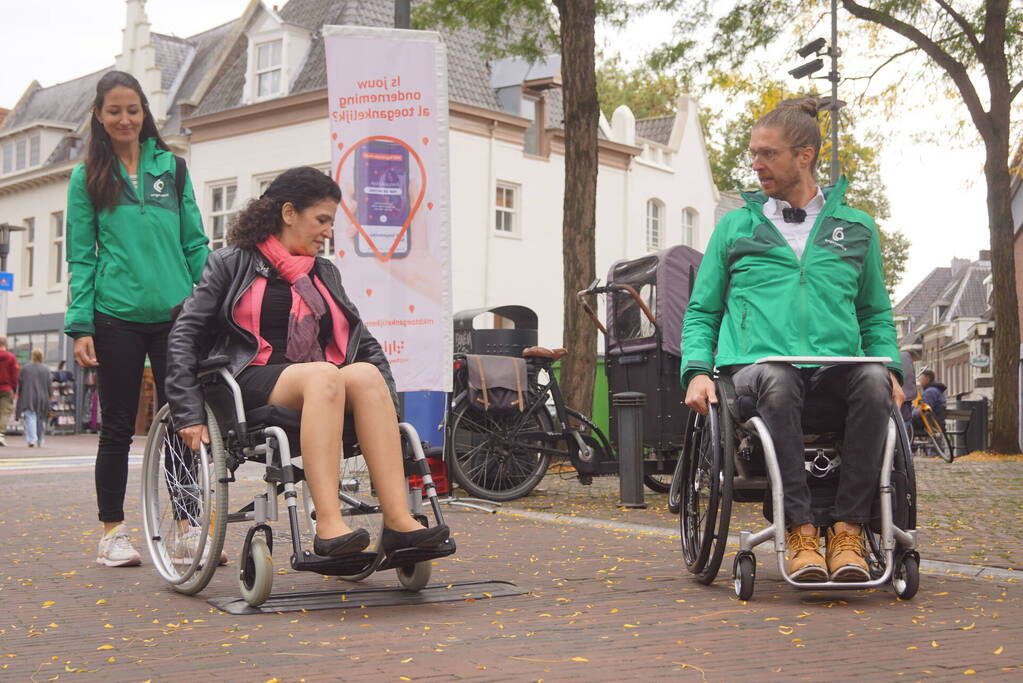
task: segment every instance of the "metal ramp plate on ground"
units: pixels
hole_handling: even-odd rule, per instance
[[[242,598],[211,598],[207,602],[222,611],[235,615],[269,614],[302,611],[407,605],[474,600],[522,595],[528,593],[509,581],[478,581],[430,585],[418,592],[411,592],[398,588],[378,588],[292,593],[272,595],[259,607],[251,607]]]

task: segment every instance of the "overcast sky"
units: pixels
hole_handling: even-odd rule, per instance
[[[953,256],[976,259],[979,250],[989,247],[983,171],[984,152],[981,144],[914,142],[914,136],[931,131],[966,114],[961,105],[952,100],[948,105],[907,112],[894,121],[873,123],[889,132],[897,127],[900,132],[881,152],[882,174],[888,189],[893,213],[886,227],[903,231],[913,243],[905,276],[896,296],[904,295],[935,266],[948,265]],[[112,65],[120,49],[125,16],[125,0],[48,0],[44,2],[0,0],[0,16],[5,17],[0,52],[0,107],[13,107],[33,79],[48,86]],[[186,37],[238,17],[247,5],[247,0],[148,0],[146,9],[153,31]],[[637,61],[648,48],[670,38],[670,18],[653,16],[637,19],[624,34],[599,33],[607,51],[620,51],[628,61]],[[909,92],[908,99],[919,99]]]

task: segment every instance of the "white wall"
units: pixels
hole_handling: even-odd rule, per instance
[[[62,281],[54,285],[50,284],[51,249],[51,212],[66,211],[66,196],[67,180],[62,180],[13,194],[0,196],[0,221],[23,226],[25,218],[35,218],[35,234],[33,258],[34,274],[32,288],[27,288],[26,273],[24,269],[24,251],[27,235],[24,231],[12,233],[10,253],[7,260],[8,271],[13,272],[15,279],[15,290],[8,295],[8,318],[63,312],[66,308],[67,285],[66,264],[61,263]]]

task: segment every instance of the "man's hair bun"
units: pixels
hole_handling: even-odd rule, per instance
[[[803,112],[816,119],[819,111],[819,99],[812,97],[796,98],[783,101],[779,103],[778,108],[784,107],[789,108],[796,109]]]

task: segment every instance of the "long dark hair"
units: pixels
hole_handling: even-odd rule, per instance
[[[115,87],[124,87],[135,91],[139,96],[144,113],[144,119],[139,135],[140,143],[148,138],[155,138],[157,147],[163,150],[170,150],[160,136],[147,99],[138,81],[131,75],[125,72],[113,70],[103,75],[97,85],[91,119],[89,144],[85,161],[86,173],[86,188],[96,210],[108,209],[112,210],[116,205],[120,189],[119,175],[116,171],[116,159],[113,149],[111,139],[98,118],[108,92]]]
[[[291,203],[296,211],[300,212],[322,200],[330,198],[337,202],[342,198],[340,188],[334,180],[319,170],[306,166],[288,169],[274,179],[260,198],[251,200],[244,209],[237,213],[227,236],[227,244],[251,249],[271,235],[279,235],[283,229],[282,208],[286,203]]]

